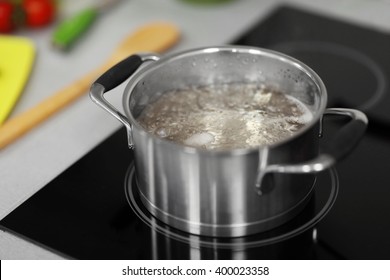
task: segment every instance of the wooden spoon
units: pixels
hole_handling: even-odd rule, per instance
[[[34,107],[7,121],[0,128],[0,149],[11,143],[58,111],[66,106],[84,94],[88,92],[89,88],[95,79],[114,65],[128,56],[138,52],[161,52],[172,46],[179,38],[179,32],[177,28],[171,24],[158,22],[146,25],[136,31],[123,40],[105,63],[100,67],[90,72],[80,79],[60,90]]]

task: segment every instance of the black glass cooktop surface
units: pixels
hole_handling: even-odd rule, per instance
[[[211,239],[179,232],[162,225],[137,207],[136,193],[132,193],[131,167],[133,155],[127,146],[124,128],[119,130],[65,171],[0,221],[1,228],[55,252],[67,258],[84,259],[297,259],[390,259],[390,173],[387,168],[390,157],[390,144],[387,132],[390,124],[390,94],[388,85],[390,74],[390,34],[290,7],[284,6],[277,9],[236,40],[233,44],[259,46],[283,52],[299,59],[310,66],[321,76],[328,90],[329,98],[328,107],[346,107],[360,109],[368,115],[370,123],[365,136],[354,151],[334,168],[318,175],[314,196],[299,216],[281,227],[261,235],[234,239]],[[325,120],[323,143],[339,129],[339,121]],[[315,227],[314,220],[327,214]],[[331,211],[327,212],[336,199]]]

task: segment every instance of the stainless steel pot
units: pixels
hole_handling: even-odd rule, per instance
[[[287,222],[301,211],[314,191],[315,173],[328,168],[350,152],[364,133],[367,123],[367,118],[362,112],[351,109],[326,109],[327,95],[324,84],[315,72],[303,63],[283,54],[264,49],[236,46],[224,46],[191,50],[163,57],[152,54],[133,55],[118,64],[104,74],[92,85],[90,93],[91,99],[124,124],[127,129],[129,147],[134,149],[136,176],[141,199],[149,211],[155,216],[169,225],[194,234],[231,237],[247,235],[268,230]],[[180,88],[197,85],[221,84],[222,83],[258,83],[293,96],[306,105],[313,114],[313,119],[299,133],[277,144],[253,148],[226,150],[206,150],[185,146],[159,138],[145,131],[139,124],[136,119],[145,107],[167,91]],[[329,147],[325,147],[319,153],[319,135],[321,131],[322,118],[324,114],[346,115],[352,118],[337,134]],[[112,89],[130,77],[123,96],[124,115],[104,99],[104,93]]]

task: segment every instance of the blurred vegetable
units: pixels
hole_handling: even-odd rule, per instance
[[[13,29],[14,28],[12,20],[13,5],[7,2],[1,1],[0,4],[0,32],[11,32]]]
[[[9,33],[16,29],[16,27],[22,23],[23,21],[23,15],[18,6],[17,6],[9,1],[0,0],[0,33]]]
[[[74,44],[76,40],[80,38],[83,33],[91,26],[98,16],[99,10],[95,8],[91,7],[83,10],[69,18],[60,23],[56,28],[53,33],[52,40],[53,45],[58,48],[62,50],[66,50],[70,48],[70,46]]]
[[[120,0],[99,0],[92,3],[87,7],[79,11],[59,22],[57,26],[54,30],[52,38],[52,45],[61,50],[69,50],[91,27],[101,13],[105,12],[114,5],[120,2]]]
[[[53,21],[55,17],[56,13],[56,8],[55,1],[51,0],[22,0],[22,6],[26,16],[26,25],[29,27],[41,27],[47,25]]]

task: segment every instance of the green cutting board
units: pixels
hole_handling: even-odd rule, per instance
[[[8,35],[0,35],[0,125],[8,117],[24,88],[30,74],[34,60],[35,52],[35,48],[33,42],[27,38]]]

